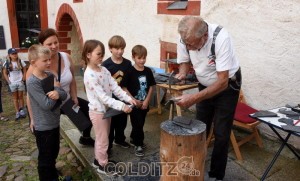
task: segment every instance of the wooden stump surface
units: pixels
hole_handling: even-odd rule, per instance
[[[196,120],[192,120],[191,125],[192,129],[188,129],[178,126],[168,119],[167,121],[161,123],[161,130],[160,153],[160,158],[162,171],[161,176],[161,181],[202,181],[204,178],[204,169],[206,153],[206,126],[203,122]]]

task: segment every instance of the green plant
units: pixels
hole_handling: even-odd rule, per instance
[[[95,176],[90,169],[86,168],[84,168],[83,172],[82,170],[82,175],[80,176],[82,176],[81,180],[85,181],[96,180],[96,177]]]
[[[26,37],[25,40],[24,39],[21,43],[21,47],[28,48],[32,45],[34,44],[38,44],[38,39],[35,37]]]

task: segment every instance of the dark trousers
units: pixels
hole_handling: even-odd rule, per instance
[[[88,104],[90,103],[86,100],[79,97],[77,97],[79,106],[80,106],[80,109],[85,116],[90,120],[89,113],[89,109]],[[92,123],[91,126],[90,126],[84,130],[82,132],[82,136],[85,137],[90,137],[90,133],[92,128]],[[61,110],[61,114],[65,114],[61,108],[60,112]]]
[[[130,117],[132,128],[132,130],[130,136],[132,140],[134,145],[138,146],[142,146],[143,145],[144,137],[144,133],[143,128],[144,126],[147,113],[150,110],[148,109],[144,110],[140,109],[133,109],[131,113],[130,112]]]
[[[110,132],[109,137],[109,149],[113,147],[112,146],[113,141],[118,142],[116,143],[121,143],[125,141],[126,137],[125,136],[124,131],[127,125],[127,114],[125,113],[123,113],[112,117],[111,120]]]
[[[196,111],[197,109],[196,119],[201,121],[205,123],[207,127],[207,135],[211,127],[212,121],[214,124],[214,128],[213,130],[215,138],[211,161],[209,176],[222,180],[225,175],[225,171],[227,162],[229,142],[230,140],[230,135],[232,127],[234,115],[239,95],[239,89],[233,89],[229,86],[226,90],[211,98],[196,104]],[[200,85],[199,90],[206,88]]]
[[[38,160],[38,168],[39,180],[42,181],[49,181],[58,180],[58,176],[57,171],[55,166],[57,157],[59,152],[60,138],[59,131],[59,127],[56,128],[51,130],[43,131],[39,131],[35,130],[35,134],[37,147],[39,151]]]
[[[89,113],[89,109],[88,104],[90,103],[86,100],[79,97],[78,98],[78,103],[80,107],[80,109],[85,116],[89,118],[90,121]],[[92,128],[92,123],[91,126],[82,131],[82,136],[85,137],[90,137],[90,133]]]

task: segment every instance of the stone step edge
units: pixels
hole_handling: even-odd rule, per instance
[[[65,128],[61,123],[60,130],[60,135],[65,139],[67,143],[70,147],[72,151],[75,155],[80,161],[83,165],[85,167],[89,169],[90,169],[93,174],[97,179],[98,181],[102,181],[101,177],[100,176],[97,172],[96,169],[93,168],[89,160],[87,160],[85,156],[82,153],[78,147],[74,144],[73,140],[70,139],[67,133],[68,129],[67,131]],[[70,122],[70,120],[65,116],[61,116],[60,121],[66,121]],[[78,133],[78,135],[81,135],[78,129],[75,128],[72,130]]]

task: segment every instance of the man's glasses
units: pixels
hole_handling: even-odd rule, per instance
[[[181,37],[180,42],[181,43],[187,47],[188,47],[192,49],[198,49],[197,45],[194,41],[194,44],[192,44],[186,43]],[[202,36],[200,39],[201,41]],[[198,43],[199,43],[199,42],[198,41]]]
[[[17,55],[17,53],[11,53],[11,55]]]
[[[191,43],[187,43],[186,40],[185,40],[181,38],[180,39],[180,43],[181,43],[187,47],[188,48],[189,46],[189,49],[199,49],[198,45],[199,46],[200,46],[200,42],[202,43],[201,47],[202,47],[206,40],[203,39],[204,37],[208,35],[208,26],[206,23],[207,28],[205,33],[202,36],[198,38],[194,37],[193,41],[192,39],[193,42]]]
[[[192,47],[192,44],[190,44],[186,43],[181,37],[180,42],[181,43],[186,46]]]
[[[181,37],[180,42],[181,43],[184,45],[191,47],[193,47],[193,45],[185,42]]]
[[[184,44],[185,45],[187,44],[182,40],[184,39],[180,38],[180,43]]]

